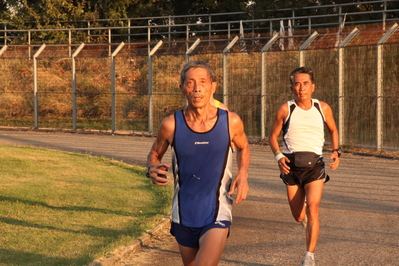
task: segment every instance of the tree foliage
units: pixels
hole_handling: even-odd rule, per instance
[[[336,4],[351,3],[354,1],[344,0],[236,0],[0,0],[0,21],[4,23],[12,23],[17,28],[40,28],[63,27],[74,27],[79,26],[78,21],[89,20],[131,18],[188,15],[200,14],[221,13],[245,11],[247,15],[236,15],[224,16],[219,19],[226,20],[236,20],[250,18],[267,18],[281,16],[290,16],[291,9],[296,9],[296,16],[321,15],[327,12],[337,12]],[[368,11],[382,8],[375,3],[366,5],[352,5],[344,10],[343,12]],[[331,10],[325,9],[301,9],[305,6],[334,5]],[[399,8],[399,2],[388,2],[391,8]],[[267,12],[267,10],[274,10],[286,8],[286,13],[278,12]]]

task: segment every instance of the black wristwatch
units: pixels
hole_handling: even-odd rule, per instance
[[[336,151],[338,155],[338,157],[340,157],[342,152],[341,149],[333,149],[332,152],[335,152]]]
[[[146,166],[145,173],[146,177],[149,178],[150,178],[150,174],[149,171],[152,166],[148,166],[147,168]]]

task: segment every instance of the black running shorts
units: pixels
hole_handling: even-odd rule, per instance
[[[329,181],[330,177],[326,174],[325,169],[325,164],[322,156],[313,167],[306,167],[300,168],[296,167],[290,163],[287,164],[290,166],[290,171],[287,175],[280,174],[280,177],[286,185],[299,185],[303,187],[307,184],[313,181],[324,179],[325,183]]]

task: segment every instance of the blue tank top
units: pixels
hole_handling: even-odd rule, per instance
[[[230,140],[228,122],[228,112],[219,108],[217,120],[212,129],[207,132],[195,132],[188,126],[184,117],[182,110],[175,113],[175,128],[174,139],[172,145],[172,161],[175,186],[175,190],[172,208],[172,221],[188,227],[201,227],[217,221],[232,221],[231,217],[232,201],[227,194],[231,183],[232,155],[232,150],[230,144]]]

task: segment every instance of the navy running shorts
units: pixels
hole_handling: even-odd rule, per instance
[[[228,228],[230,233],[231,221],[217,221],[202,227],[186,227],[176,223],[172,222],[170,232],[175,238],[178,243],[183,246],[194,248],[199,248],[199,239],[209,230],[215,228]]]

